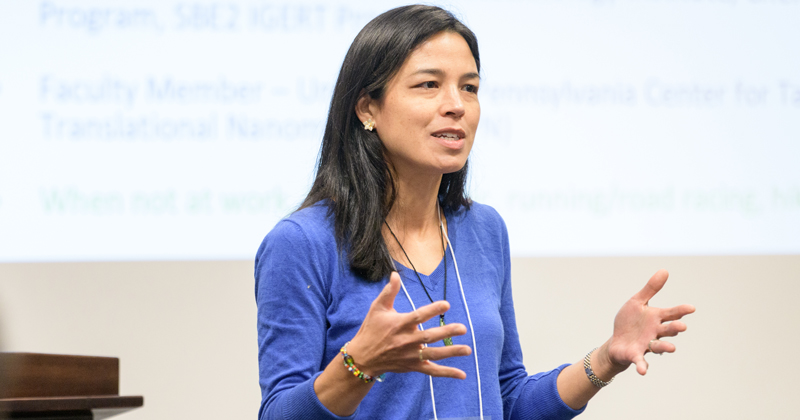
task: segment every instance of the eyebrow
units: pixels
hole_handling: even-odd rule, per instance
[[[440,77],[444,76],[444,72],[440,69],[430,68],[432,69],[420,69],[411,74],[413,76],[419,74],[428,74]],[[475,72],[469,72],[462,75],[460,79],[476,79],[480,80],[480,75]]]

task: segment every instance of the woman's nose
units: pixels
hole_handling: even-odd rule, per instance
[[[442,107],[442,113],[446,116],[452,116],[456,118],[459,118],[464,115],[465,109],[460,89],[457,87],[453,87],[445,90],[443,94]]]

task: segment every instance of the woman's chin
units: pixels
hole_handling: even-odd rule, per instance
[[[450,162],[444,162],[442,166],[442,174],[447,174],[457,172],[464,168],[466,164],[467,160],[466,158],[462,159],[456,159]]]

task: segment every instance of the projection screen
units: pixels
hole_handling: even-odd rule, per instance
[[[0,262],[239,259],[252,258],[261,239],[277,221],[295,209],[310,187],[334,82],[350,42],[367,21],[399,2],[144,1],[108,2],[76,1],[4,1],[0,10]],[[798,254],[800,246],[800,1],[719,0],[543,1],[464,1],[440,4],[456,13],[478,36],[481,51],[481,121],[470,161],[470,194],[474,200],[494,206],[507,221],[514,256],[588,256]]]

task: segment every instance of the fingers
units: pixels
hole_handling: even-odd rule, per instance
[[[418,330],[414,337],[414,341],[427,344],[442,340],[448,337],[453,337],[466,334],[467,332],[467,328],[464,324],[455,323],[449,324],[442,327],[429,328],[423,331]]]
[[[447,301],[437,301],[419,308],[412,312],[406,314],[405,323],[411,325],[415,325],[423,323],[436,316],[444,313],[451,307]]]
[[[452,345],[454,346],[434,347],[426,347],[420,350],[422,360],[431,360],[435,361],[453,357],[470,355],[472,352],[470,347],[465,345]]]
[[[676,336],[680,333],[686,331],[687,327],[683,322],[679,321],[673,321],[673,322],[662,324],[659,328],[657,335],[658,338],[665,337],[672,337]]]
[[[633,298],[646,304],[652,297],[662,289],[668,277],[668,272],[663,269],[655,273],[649,280],[642,290],[639,291]]]
[[[695,312],[695,308],[693,305],[686,304],[664,309],[662,315],[662,321],[672,321],[680,319],[684,316]]]
[[[401,287],[399,274],[396,272],[392,272],[389,279],[389,282],[374,301],[373,304],[379,308],[387,310],[392,309],[396,297]]]
[[[649,366],[643,355],[638,357],[633,360],[634,364],[635,362],[637,372],[641,375],[645,375],[647,371]]]
[[[676,349],[675,345],[669,342],[660,340],[653,340],[649,345],[649,347],[653,353],[657,354],[668,353],[674,353]]]
[[[432,376],[462,379],[466,378],[465,372],[455,368],[442,366],[431,361],[436,360],[440,360],[452,357],[461,356],[466,356],[472,353],[471,348],[465,345],[455,345],[457,346],[437,347],[425,347],[419,350],[418,356],[420,360],[418,368],[413,370]]]
[[[430,361],[424,361],[418,371],[425,374],[435,377],[445,377],[459,379],[466,379],[466,373],[459,369],[443,366]]]
[[[426,344],[436,342],[448,337],[459,336],[466,334],[467,331],[465,326],[459,323],[455,323],[440,327],[430,328],[423,331],[418,331],[415,335],[415,341],[417,342]]]

